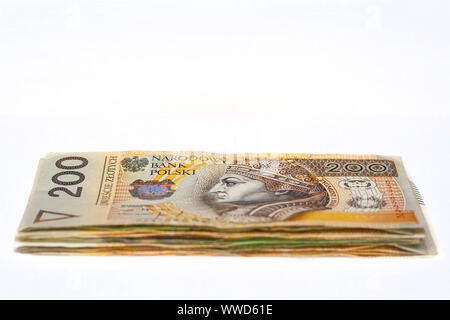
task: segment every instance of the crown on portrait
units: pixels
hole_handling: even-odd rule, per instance
[[[265,182],[267,189],[272,191],[283,190],[294,190],[309,193],[317,184],[317,179],[315,175],[311,173],[308,169],[294,160],[272,160],[268,159],[258,160],[247,160],[243,162],[227,166],[226,173],[242,175],[247,177]]]

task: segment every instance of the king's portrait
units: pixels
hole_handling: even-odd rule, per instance
[[[216,207],[218,212],[223,219],[236,222],[259,221],[276,221],[285,220],[302,212],[327,209],[329,198],[327,190],[308,169],[293,160],[261,160],[257,161],[249,161],[227,166],[226,170],[217,183],[208,191],[210,202]]]

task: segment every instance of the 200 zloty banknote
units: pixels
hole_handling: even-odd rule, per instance
[[[344,252],[372,252],[376,255],[389,255],[390,250],[407,254],[436,254],[436,249],[424,216],[424,204],[415,187],[407,176],[400,157],[390,156],[323,154],[223,154],[199,152],[130,151],[126,152],[72,153],[51,153],[41,160],[32,193],[17,235],[17,249],[24,252],[66,252],[85,253],[156,254],[180,254],[206,254],[291,255],[321,252],[340,255]],[[242,239],[253,239],[252,245],[242,245]],[[266,238],[279,239],[267,245]]]

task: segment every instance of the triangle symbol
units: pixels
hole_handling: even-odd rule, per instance
[[[65,213],[55,212],[44,210],[40,210],[37,215],[34,221],[34,223],[45,222],[51,221],[62,220],[71,218],[76,217],[80,217],[77,215],[67,214]]]

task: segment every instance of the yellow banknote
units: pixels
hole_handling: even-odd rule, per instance
[[[401,158],[393,156],[325,154],[224,154],[203,152],[129,151],[125,152],[83,153],[51,153],[41,159],[30,199],[17,234],[20,247],[26,246],[28,241],[43,239],[49,244],[55,231],[54,237],[74,242],[88,239],[111,238],[121,243],[126,238],[183,238],[245,239],[245,232],[261,232],[251,236],[280,237],[291,239],[365,239],[396,239],[401,242],[410,239],[411,246],[426,254],[435,254],[436,250],[425,218],[423,201],[406,173]],[[310,230],[310,234],[298,234]]]

